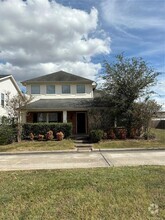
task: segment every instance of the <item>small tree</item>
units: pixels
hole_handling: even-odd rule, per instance
[[[135,102],[139,98],[143,96],[147,96],[153,92],[149,88],[155,84],[158,73],[151,68],[147,66],[146,62],[141,58],[132,58],[130,59],[124,58],[123,54],[116,56],[116,63],[112,63],[105,62],[104,76],[103,77],[105,81],[104,88],[104,94],[107,99],[113,100],[113,106],[115,114],[118,120],[119,117],[124,119],[124,123],[126,127],[128,132],[128,136],[130,136],[133,119],[133,106]]]
[[[138,129],[140,135],[140,130],[142,133],[146,133],[147,137],[149,136],[151,125],[151,121],[152,117],[156,115],[159,110],[161,109],[161,105],[159,105],[156,101],[147,99],[143,101],[145,102],[134,103],[133,108],[133,121],[132,126]]]
[[[24,94],[20,94],[10,97],[11,96],[9,92],[7,92],[6,97],[7,95],[6,102],[6,106],[5,106],[8,113],[8,116],[9,120],[14,122],[17,126],[17,141],[20,142],[21,140],[22,129],[21,120],[21,107],[25,106],[32,100],[32,96],[30,96],[30,97]]]

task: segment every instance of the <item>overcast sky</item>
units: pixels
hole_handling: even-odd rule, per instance
[[[66,71],[95,80],[97,73],[101,70],[101,66],[104,59],[113,60],[115,55],[124,52],[127,57],[141,57],[158,72],[162,72],[162,75],[158,77],[158,85],[154,89],[158,93],[154,96],[158,102],[165,103],[165,0],[69,0],[58,0],[50,2],[46,0],[29,0],[25,1],[19,0],[0,0],[0,74],[12,74],[18,83],[19,82],[28,79],[60,70]]]

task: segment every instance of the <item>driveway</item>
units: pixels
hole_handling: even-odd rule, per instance
[[[10,154],[0,153],[0,171],[19,170],[28,170],[49,169],[59,169],[82,168],[104,167],[119,166],[126,166],[149,165],[165,165],[165,150],[150,150],[132,151],[125,150],[120,151],[116,150],[117,151],[109,151],[87,152],[59,152],[31,153],[20,153]]]

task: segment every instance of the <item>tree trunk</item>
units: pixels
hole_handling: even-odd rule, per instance
[[[18,122],[17,129],[17,142],[21,142],[22,129],[22,125],[19,123]]]

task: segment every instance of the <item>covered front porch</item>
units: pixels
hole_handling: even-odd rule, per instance
[[[25,123],[72,123],[72,128],[73,126],[72,133],[73,134],[75,135],[80,134],[88,134],[88,122],[87,111],[68,111],[64,110],[66,111],[46,111],[38,112],[34,111],[26,112]]]
[[[84,99],[78,98],[80,99],[42,99],[35,101],[32,102],[28,104],[24,107],[22,109],[23,113],[22,122],[25,123],[36,123],[40,122],[45,123],[72,123],[73,128],[72,133],[73,135],[84,134],[88,134],[89,130],[88,125],[88,112],[91,107],[92,103],[92,99]]]

